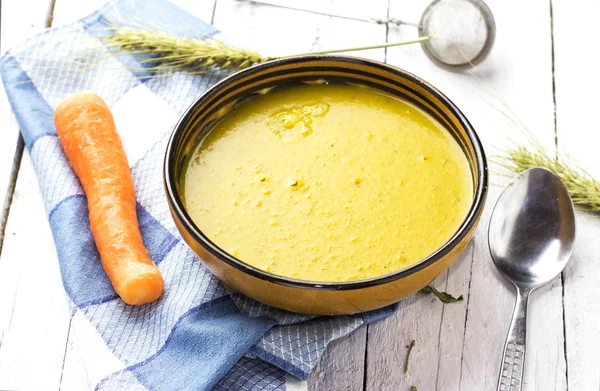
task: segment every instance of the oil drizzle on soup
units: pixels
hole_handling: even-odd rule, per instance
[[[315,85],[297,87],[271,92],[242,104],[225,117],[197,147],[184,174],[183,193],[187,210],[197,226],[216,244],[237,258],[260,269],[280,275],[306,280],[335,282],[362,279],[387,274],[419,261],[448,241],[463,221],[472,202],[473,186],[467,160],[456,141],[435,121],[413,105],[366,88],[343,85]]]

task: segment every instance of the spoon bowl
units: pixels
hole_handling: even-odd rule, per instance
[[[526,318],[529,294],[537,288],[551,281],[564,269],[571,255],[575,240],[575,222],[573,205],[567,190],[559,178],[549,171],[541,168],[532,168],[518,175],[501,194],[493,211],[488,231],[490,252],[496,268],[516,287],[517,297],[514,313],[505,345],[500,375],[497,390],[521,391],[526,347]]]
[[[526,288],[534,289],[554,279],[564,268],[571,255],[575,238],[575,221],[572,203],[564,184],[551,172],[541,168],[533,168],[522,173],[513,180],[501,195],[493,211],[489,229],[489,248],[495,265],[509,281]]]

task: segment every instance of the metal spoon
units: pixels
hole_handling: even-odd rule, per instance
[[[493,211],[489,227],[489,246],[493,261],[500,272],[516,287],[517,293],[515,308],[504,349],[502,364],[497,390],[508,391],[520,391],[522,386],[526,346],[526,318],[529,294],[534,290],[552,280],[563,270],[571,255],[575,239],[575,223],[573,206],[569,195],[563,183],[551,172],[541,168],[532,168],[518,175],[502,193]]]

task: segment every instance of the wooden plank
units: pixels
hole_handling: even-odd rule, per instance
[[[18,126],[13,115],[2,83],[0,83],[0,138],[0,252],[2,247],[3,234],[13,189],[16,173],[21,157],[23,147],[20,139]],[[39,32],[46,27],[52,0],[5,0],[1,3],[0,38],[0,53],[4,54],[7,50],[34,34]]]
[[[376,44],[385,42],[385,26],[339,18],[330,17],[304,12],[289,10],[235,0],[219,0],[216,7],[214,23],[228,38],[242,46],[254,49],[265,55],[281,56],[321,50],[352,47]],[[385,17],[387,10],[387,0],[376,0],[368,2],[350,2],[339,0],[332,0],[326,3],[315,0],[301,2],[303,8],[322,10],[337,14],[379,17]],[[384,60],[384,49],[359,52],[361,56],[379,60]],[[298,4],[292,0],[280,1],[275,2],[292,6]]]
[[[59,389],[65,391],[74,390],[74,391],[94,389],[98,382],[108,375],[122,369],[123,365],[118,360],[109,350],[95,328],[82,313],[76,313],[70,323],[67,345],[65,349],[64,361]]]
[[[18,167],[21,159],[22,147],[17,124],[12,112],[2,84],[0,90],[0,246],[3,254],[9,254],[0,258],[0,389],[28,389],[36,382],[26,368],[32,368],[18,364],[32,358],[22,355],[21,347],[26,347],[34,351],[35,345],[49,343],[43,338],[60,334],[60,328],[54,328],[54,322],[45,323],[45,317],[53,317],[65,309],[57,305],[54,311],[50,311],[54,302],[54,296],[44,296],[44,292],[37,289],[38,282],[46,274],[48,267],[43,262],[43,246],[36,247],[37,251],[18,255],[18,241],[29,243],[25,247],[32,251],[31,241],[35,241],[38,234],[47,235],[47,225],[28,227],[25,213],[36,213],[40,210],[41,202],[25,206],[28,200],[18,192],[14,195],[15,207],[12,214],[21,215],[22,221],[15,219],[4,230],[13,193],[12,193]],[[25,39],[45,28],[52,4],[51,0],[3,0],[1,4],[0,39],[0,52],[4,52]],[[29,361],[33,365],[39,365],[39,376],[49,375],[46,384],[58,384],[58,378],[49,374],[60,372],[61,358],[64,351],[50,349]],[[37,184],[31,176],[20,179],[23,188],[29,187],[37,190]],[[43,306],[34,319],[25,314],[28,305]],[[29,335],[28,331],[33,325],[42,323],[39,334]],[[36,273],[31,278],[20,275],[24,267]],[[2,248],[3,233],[6,233],[12,243]],[[29,298],[18,298],[18,293],[30,291]],[[37,303],[31,303],[38,295],[43,296]],[[23,166],[31,167],[28,159]],[[42,206],[40,214],[44,215]]]
[[[308,380],[308,390],[358,390],[363,388],[363,378],[365,354],[367,328],[363,327],[346,337],[331,343],[311,376]]]
[[[552,0],[554,37],[557,132],[559,149],[568,154],[596,178],[600,178],[600,163],[596,146],[600,140],[597,116],[597,99],[592,91],[600,86],[600,77],[597,70],[600,54],[593,49],[597,20],[600,10],[600,3],[592,0],[583,0],[576,3],[560,0]],[[597,238],[600,233],[600,220],[596,217],[580,213],[577,216],[577,242],[573,256],[564,273],[564,307],[568,369],[568,386],[570,390],[590,390],[600,388],[600,357],[597,353],[600,349],[600,341],[595,332],[600,321],[600,304],[596,296],[600,267],[598,260],[600,245]]]
[[[456,294],[464,294],[465,302],[443,306],[427,297],[419,295],[406,300],[396,317],[369,327],[366,389],[407,389],[412,385],[429,390],[451,390],[494,389],[497,381],[502,349],[513,308],[514,293],[494,268],[487,249],[487,224],[491,210],[501,190],[492,186],[485,212],[470,248],[446,274],[439,277],[435,285]],[[526,3],[513,1],[489,2],[499,27],[496,43],[490,58],[476,69],[459,74],[441,69],[429,61],[418,46],[388,48],[388,62],[406,69],[431,82],[448,95],[465,113],[477,130],[489,155],[507,145],[508,138],[518,139],[523,136],[500,111],[508,112],[505,103],[541,142],[552,148],[554,135],[552,90],[550,17],[547,3],[532,2]],[[533,295],[531,303],[528,356],[525,383],[529,389],[565,389],[565,363],[562,344],[562,312],[560,279]],[[390,16],[413,22],[417,21],[428,0],[391,4]],[[413,27],[390,27],[389,41],[416,37]],[[410,379],[400,369],[406,354],[406,346],[413,338],[417,341],[411,360]],[[523,40],[522,30],[512,26],[527,26],[528,38]],[[496,175],[492,175],[492,185],[504,182]]]
[[[68,306],[63,291],[50,230],[42,200],[38,192],[38,187],[29,154],[25,153],[20,169],[10,215],[7,222],[5,243],[0,263],[0,333],[2,340],[0,347],[0,389],[15,390],[58,389],[62,369],[70,317]]]

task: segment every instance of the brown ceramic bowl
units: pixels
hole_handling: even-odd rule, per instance
[[[167,147],[164,168],[164,178],[167,197],[174,220],[183,238],[211,271],[229,286],[261,302],[290,311],[313,314],[350,314],[379,308],[395,302],[420,290],[451,265],[468,243],[481,215],[487,192],[487,164],[482,146],[473,128],[461,112],[449,99],[428,83],[402,70],[379,62],[343,56],[305,56],[272,61],[238,72],[220,82],[195,101],[187,110],[175,127]],[[273,274],[254,267],[230,255],[209,239],[194,223],[186,211],[180,196],[180,181],[185,165],[198,142],[212,129],[213,125],[239,103],[271,89],[313,82],[343,83],[364,85],[411,102],[430,114],[454,136],[468,160],[474,185],[473,203],[466,218],[451,239],[429,256],[403,269],[377,277],[347,282],[328,282],[300,280]]]

